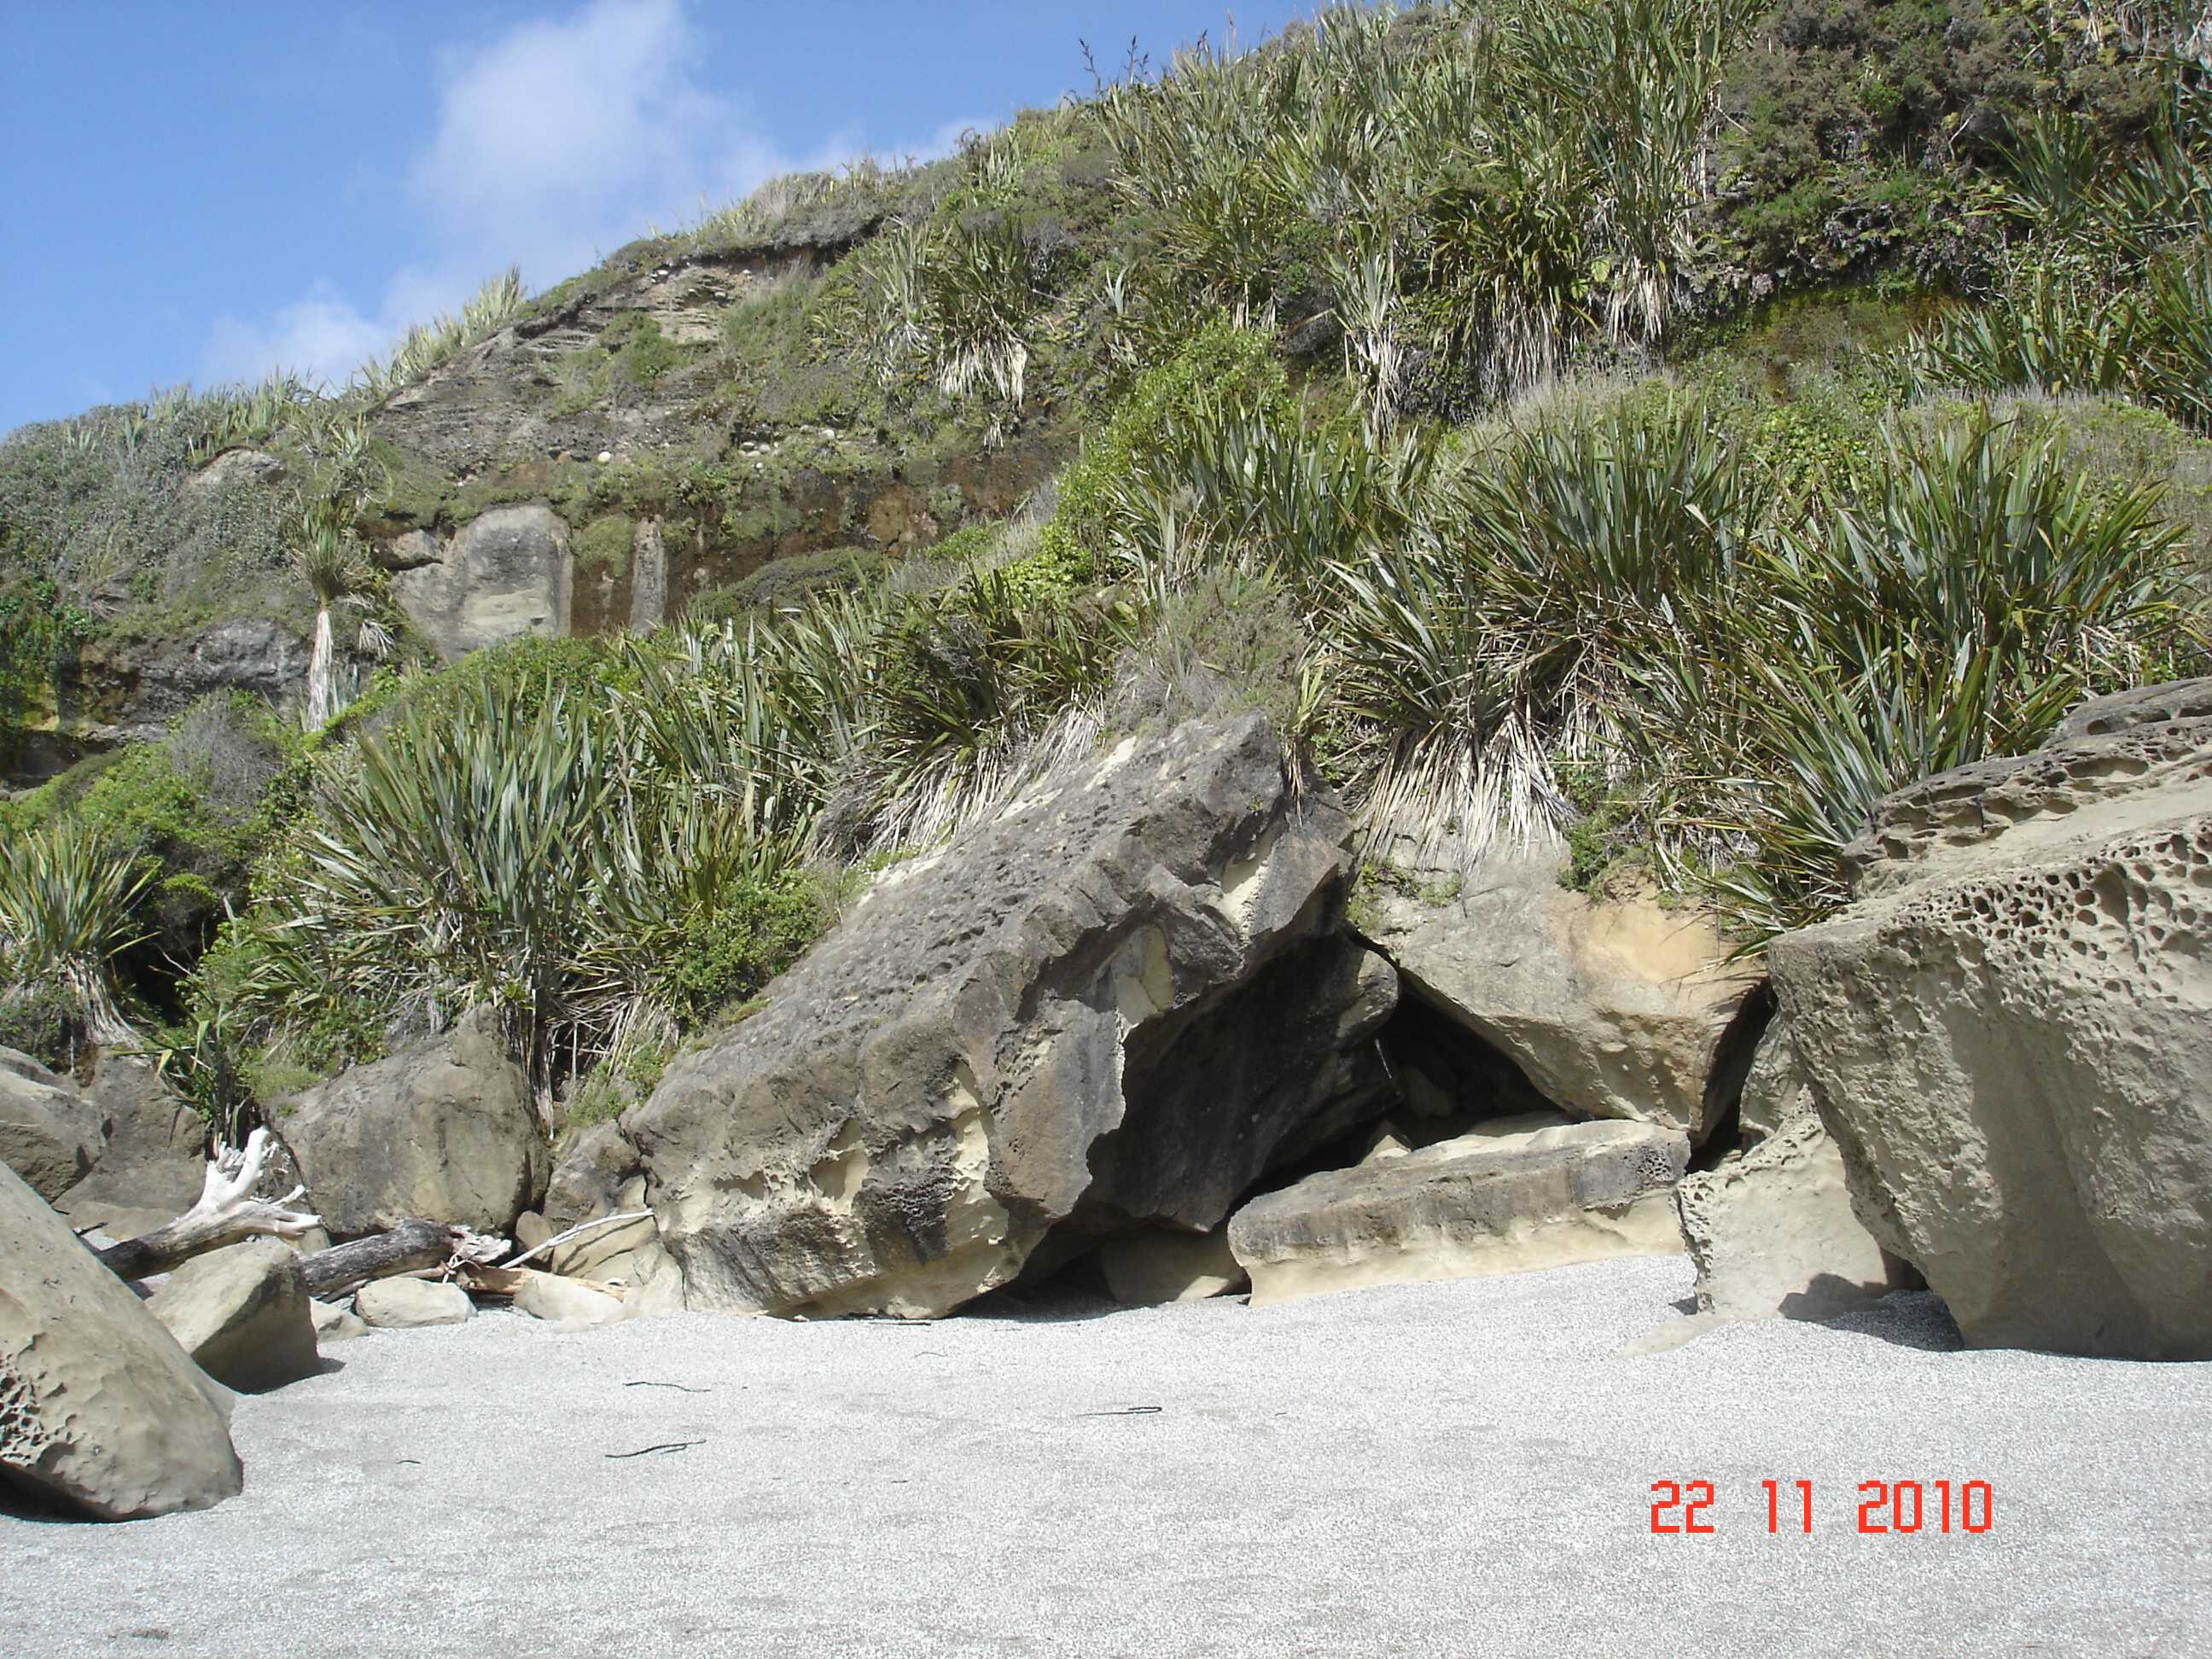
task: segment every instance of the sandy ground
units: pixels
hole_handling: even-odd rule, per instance
[[[1259,1312],[1229,1301],[1157,1310],[805,1325],[684,1316],[565,1334],[512,1314],[336,1345],[337,1370],[239,1407],[246,1492],[213,1511],[110,1528],[0,1518],[0,1654],[21,1655],[993,1654],[2191,1654],[2212,1650],[2212,1370],[1960,1351],[1929,1297],[1901,1297],[1841,1326],[1738,1325],[1667,1354],[1618,1358],[1623,1342],[1672,1317],[1691,1280],[1685,1261],[1610,1263],[1490,1281],[1364,1291]],[[1990,1482],[1995,1525],[1978,1536],[1929,1524],[1915,1535],[1860,1536],[1855,1488],[1866,1479]],[[1650,1487],[1656,1479],[1712,1482],[1711,1535],[1652,1535]],[[1762,1479],[1814,1482],[1814,1532],[1769,1534]]]

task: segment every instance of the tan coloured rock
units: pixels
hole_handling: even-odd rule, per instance
[[[2212,681],[2195,681],[2087,705],[2044,750],[1942,774],[1885,800],[1847,861],[1864,897],[1828,923],[1777,939],[1768,955],[1784,1012],[1822,1116],[1843,1152],[1856,1212],[1879,1242],[1922,1270],[1972,1343],[2149,1358],[2212,1358]]]
[[[355,1311],[366,1325],[378,1328],[405,1328],[460,1324],[473,1317],[474,1307],[467,1293],[454,1285],[403,1277],[377,1279],[363,1286],[356,1297]]]
[[[514,1306],[536,1318],[574,1328],[594,1328],[624,1318],[627,1310],[622,1301],[568,1279],[552,1273],[530,1273],[514,1296]]]
[[[1595,1121],[1462,1136],[1405,1154],[1314,1176],[1249,1203],[1231,1218],[1227,1234],[1235,1255],[1251,1277],[1253,1307],[1367,1285],[1495,1275],[1626,1256],[1675,1254],[1683,1249],[1670,1194],[1690,1155],[1686,1139],[1659,1126]]]
[[[1151,1306],[1200,1300],[1243,1290],[1249,1284],[1246,1273],[1231,1249],[1224,1230],[1198,1235],[1152,1229],[1110,1239],[1100,1246],[1096,1255],[1109,1291],[1116,1302],[1127,1306]]]
[[[435,554],[393,574],[392,591],[402,609],[446,661],[455,661],[468,652],[526,635],[563,636],[569,631],[572,574],[568,526],[550,508],[538,504],[495,507],[470,521],[441,546],[427,540],[415,555]]]
[[[1745,1153],[1729,1157],[1711,1170],[1685,1176],[1674,1194],[1683,1234],[1698,1269],[1697,1297],[1700,1310],[1729,1318],[1787,1317],[1816,1319],[1863,1305],[1893,1287],[1884,1253],[1852,1210],[1842,1154],[1814,1115],[1800,1115]]]
[[[349,1308],[318,1300],[310,1300],[310,1308],[314,1332],[319,1344],[347,1340],[367,1334],[370,1327]]]
[[[149,1231],[187,1210],[200,1194],[206,1168],[207,1124],[193,1109],[169,1091],[150,1061],[105,1051],[98,1058],[84,1098],[102,1127],[106,1143],[88,1177],[70,1186],[54,1204],[80,1226],[98,1222],[118,1239]]]
[[[264,1391],[316,1373],[319,1367],[313,1311],[296,1253],[281,1240],[265,1238],[249,1241],[193,1258],[172,1272],[146,1304],[203,1370],[228,1387],[245,1392]]]
[[[206,1507],[240,1491],[243,1471],[228,1436],[228,1396],[201,1371],[139,1298],[81,1245],[65,1222],[11,1171],[0,1167],[0,1482],[19,1486],[96,1519],[131,1519]]]
[[[1428,896],[1379,889],[1367,925],[1374,943],[1396,964],[1407,990],[1507,1054],[1546,1098],[1574,1115],[1657,1123],[1703,1140],[1723,1103],[1707,1105],[1707,1084],[1724,1035],[1758,976],[1728,962],[1730,949],[1700,913],[1663,908],[1650,897],[1596,898],[1561,887],[1558,860],[1534,856],[1491,859],[1456,886],[1431,882]]]

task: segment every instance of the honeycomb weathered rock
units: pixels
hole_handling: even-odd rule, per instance
[[[1844,1152],[1857,1212],[1885,1247],[1919,1267],[1973,1342],[2150,1357],[2212,1356],[2212,724],[2205,682],[2087,706],[2044,751],[1930,778],[1886,802],[1864,843],[1861,902],[1829,923],[1776,941],[1769,959],[1793,1040],[1825,1121]]]

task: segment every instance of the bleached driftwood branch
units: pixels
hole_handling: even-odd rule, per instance
[[[501,1265],[508,1268],[520,1267],[535,1258],[586,1232],[612,1224],[650,1218],[654,1213],[649,1210],[611,1215],[582,1222],[544,1242]]]
[[[284,1207],[306,1194],[303,1185],[273,1200],[255,1197],[272,1148],[269,1132],[264,1128],[253,1130],[243,1148],[218,1147],[206,1170],[201,1198],[184,1214],[153,1231],[98,1251],[99,1259],[123,1279],[134,1279],[171,1270],[192,1257],[256,1236],[296,1237],[319,1224],[319,1216]]]

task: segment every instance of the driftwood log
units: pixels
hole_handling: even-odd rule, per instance
[[[255,1129],[242,1149],[218,1146],[205,1174],[201,1198],[184,1214],[149,1233],[96,1252],[100,1260],[124,1279],[136,1279],[171,1270],[193,1257],[257,1236],[297,1237],[320,1224],[319,1216],[284,1207],[306,1194],[302,1186],[272,1201],[254,1196],[272,1150],[267,1129]]]
[[[301,1256],[301,1264],[311,1297],[326,1302],[345,1295],[374,1279],[441,1267],[452,1257],[465,1230],[415,1217],[386,1231]]]

